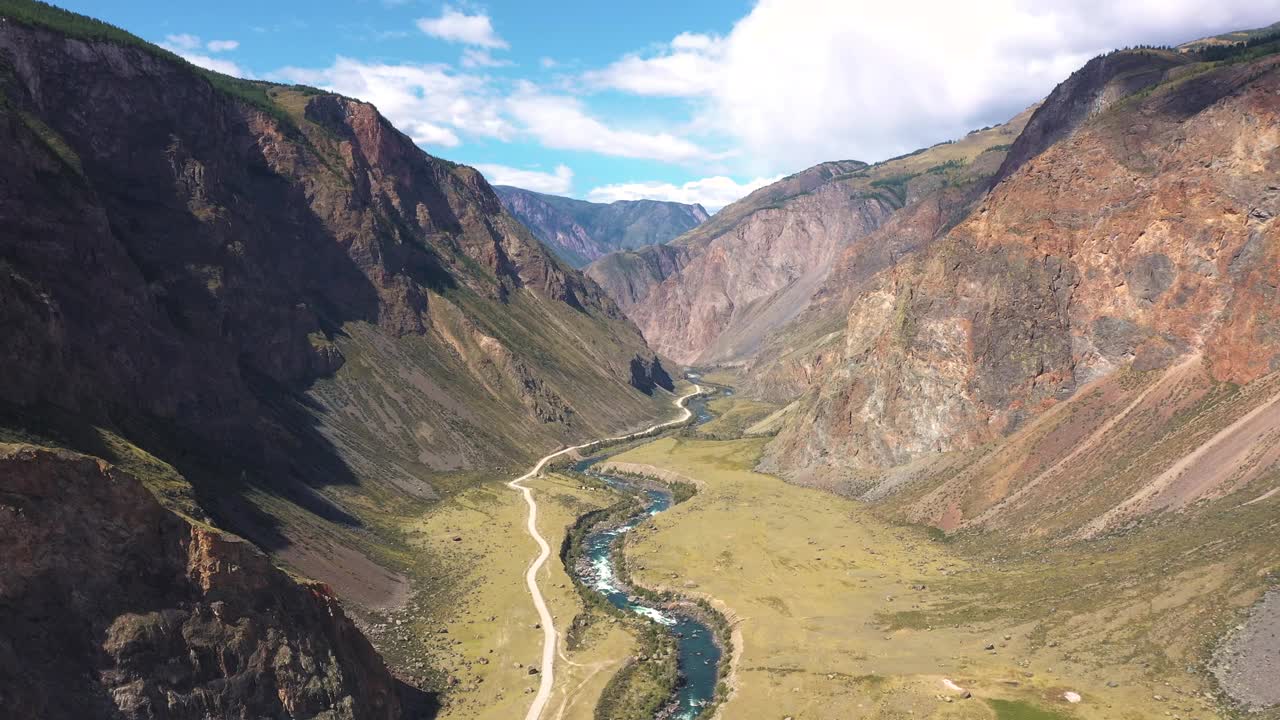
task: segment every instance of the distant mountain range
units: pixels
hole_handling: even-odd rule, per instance
[[[707,221],[710,216],[702,205],[650,200],[620,201],[604,204],[539,193],[510,186],[494,186],[495,190],[507,210],[564,260],[579,268],[611,252],[664,243]]]

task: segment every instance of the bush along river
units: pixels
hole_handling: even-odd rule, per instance
[[[623,612],[641,616],[661,628],[676,641],[677,679],[673,697],[661,708],[656,717],[689,720],[702,716],[716,698],[723,644],[728,638],[728,625],[720,615],[703,604],[644,591],[628,584],[625,568],[621,568],[623,536],[649,518],[669,509],[674,503],[671,489],[657,482],[595,470],[594,466],[606,457],[598,456],[576,462],[571,469],[595,478],[636,501],[629,515],[611,522],[588,516],[582,519],[588,524],[584,533],[578,535],[574,554],[576,561],[568,569],[583,586]],[[705,396],[688,401],[696,425],[712,419]]]

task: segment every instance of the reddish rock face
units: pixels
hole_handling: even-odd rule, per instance
[[[672,242],[669,248],[650,248],[607,256],[589,265],[588,271],[638,324],[650,344],[663,355],[682,363],[701,364],[783,360],[765,372],[751,372],[750,388],[777,400],[797,387],[825,357],[825,351],[809,347],[829,331],[830,308],[853,297],[866,280],[924,246],[980,194],[1029,116],[1029,111],[1001,126],[979,130],[956,142],[943,144],[872,166],[856,161],[826,162],[772,184],[723,209],[704,224]],[[895,220],[906,213],[911,220]],[[894,231],[880,231],[889,223]]]
[[[5,549],[0,581],[0,696],[12,717],[68,718],[99,717],[144,718],[270,717],[401,718],[405,709],[428,700],[400,686],[324,585],[295,583],[247,542],[189,522],[162,508],[137,480],[91,457],[36,447],[0,444],[0,541]]]
[[[961,224],[917,257],[883,274],[848,309],[840,358],[804,395],[787,428],[772,445],[765,466],[802,474],[806,468],[876,468],[905,463],[933,451],[963,450],[1008,434],[1087,383],[1129,366],[1140,371],[1165,369],[1191,353],[1202,353],[1215,380],[1246,384],[1280,365],[1280,327],[1272,320],[1278,264],[1276,212],[1280,211],[1280,109],[1276,58],[1224,67],[1157,87],[1148,97],[1117,103],[1033,157],[1002,181]],[[1048,100],[1041,112],[1073,104]]]

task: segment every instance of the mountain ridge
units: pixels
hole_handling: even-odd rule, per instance
[[[709,215],[701,205],[642,199],[597,203],[527,190],[511,186],[498,185],[494,188],[506,208],[548,246],[567,262],[576,267],[582,267],[610,252],[651,245],[660,245],[707,221]]]

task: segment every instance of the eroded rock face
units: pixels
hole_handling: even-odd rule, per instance
[[[1100,114],[1027,162],[994,189],[963,222],[919,256],[882,275],[848,310],[841,357],[805,394],[783,433],[771,445],[765,467],[795,473],[818,467],[879,468],[906,463],[928,452],[966,449],[1007,434],[1086,384],[1128,365],[1150,371],[1166,368],[1188,353],[1203,352],[1216,379],[1245,383],[1273,369],[1280,353],[1280,332],[1267,305],[1275,299],[1280,244],[1273,218],[1280,206],[1280,77],[1274,57],[1247,65],[1227,67],[1160,88],[1146,99]]]
[[[762,208],[711,242],[684,265],[680,272],[654,287],[643,301],[628,311],[655,350],[681,363],[709,362],[744,357],[756,349],[764,335],[796,315],[825,277],[839,249],[874,230],[897,208],[879,196],[853,197],[841,186],[831,184],[777,208]]]
[[[802,312],[768,336],[761,348],[748,362],[741,389],[753,395],[780,403],[790,403],[839,362],[843,354],[843,331],[847,323],[848,308],[876,281],[878,274],[923,250],[965,216],[982,194],[982,189],[1004,159],[999,142],[963,166],[944,174],[927,172],[905,182],[903,196],[906,204],[874,232],[844,247],[835,258],[827,276]],[[1027,111],[999,130],[1016,133],[1031,111]],[[918,156],[922,161],[935,151],[927,150]]]
[[[274,567],[264,555],[247,542],[186,521],[161,507],[136,479],[88,456],[30,446],[0,444],[0,609],[0,698],[11,717],[68,718],[315,718],[368,720],[417,716],[407,710],[427,700],[402,689],[326,587],[315,583],[299,584]]]

